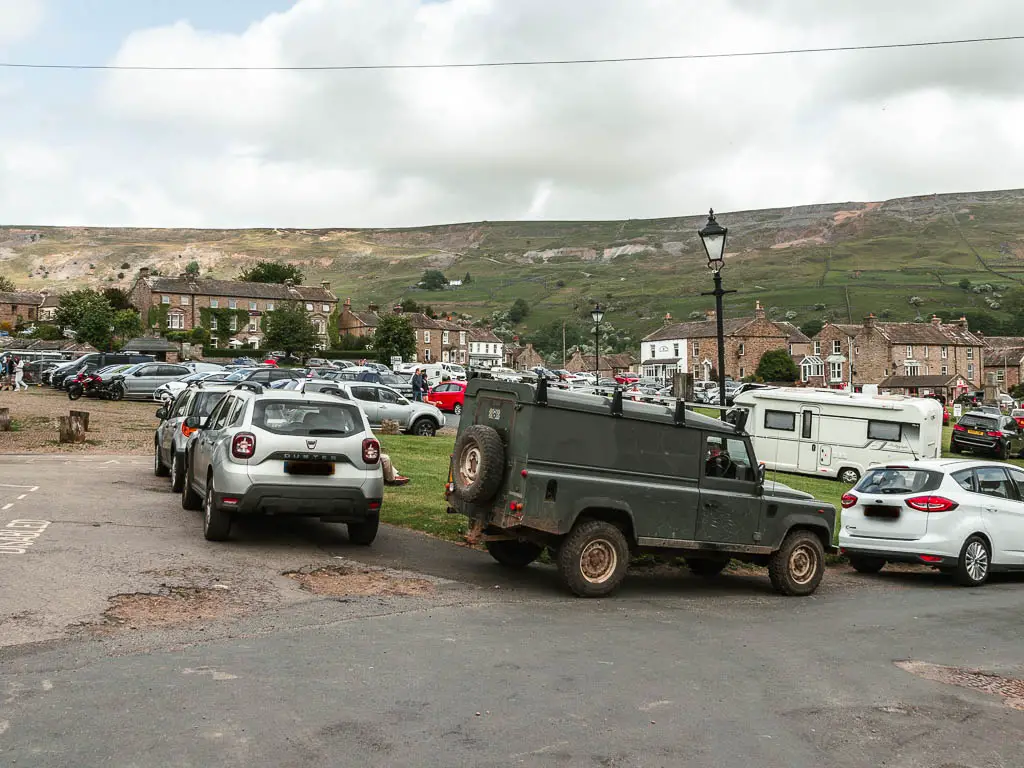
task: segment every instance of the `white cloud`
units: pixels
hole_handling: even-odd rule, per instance
[[[43,0],[0,0],[0,46],[24,40],[33,34],[40,26],[45,16],[45,9]]]
[[[110,73],[94,101],[94,130],[67,130],[56,137],[64,159],[51,168],[50,193],[37,198],[0,194],[26,220],[57,224],[59,214],[96,223],[165,226],[377,226],[542,216],[563,219],[662,216],[735,209],[1019,185],[1024,169],[1024,139],[1014,128],[1024,107],[1016,76],[1024,62],[1024,44],[1009,42],[964,47],[681,62],[445,70],[336,72]],[[255,21],[239,35],[205,31],[186,21],[130,34],[111,61],[121,64],[242,66],[446,62],[668,54],[958,38],[999,33],[1024,25],[1024,4],[976,0],[966,20],[960,5],[872,0],[740,0],[694,3],[671,0],[515,0],[449,0],[444,3],[302,0],[289,10]]]

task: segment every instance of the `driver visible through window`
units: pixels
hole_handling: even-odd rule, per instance
[[[705,469],[705,477],[728,479],[750,482],[756,481],[757,474],[748,454],[746,445],[743,440],[710,435],[706,438]]]

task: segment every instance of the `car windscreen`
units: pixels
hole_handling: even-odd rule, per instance
[[[916,493],[936,490],[941,483],[943,476],[941,472],[928,470],[901,468],[876,468],[868,471],[855,487],[855,491],[872,494],[903,494]]]
[[[977,414],[966,414],[958,421],[958,425],[969,429],[992,430],[999,430],[998,418]]]
[[[1012,409],[1010,416],[1016,419],[1019,418],[1024,418],[1024,410],[1020,409]]]
[[[242,369],[230,374],[225,381],[232,382],[242,381],[247,379],[254,369]]]
[[[306,402],[295,400],[280,401],[270,400],[262,400],[255,403],[252,421],[253,425],[270,432],[285,435],[326,436],[344,436],[361,433],[363,429],[363,422],[357,406],[343,403]]]

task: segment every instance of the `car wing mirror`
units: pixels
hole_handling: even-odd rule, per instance
[[[168,415],[166,408],[161,408],[156,411],[156,418],[162,421],[166,420]]]
[[[201,430],[205,428],[206,424],[206,420],[199,416],[190,416],[185,419],[184,426],[193,430]]]
[[[766,466],[764,462],[759,462],[757,471],[758,475],[758,480],[759,484],[763,486],[766,478]]]

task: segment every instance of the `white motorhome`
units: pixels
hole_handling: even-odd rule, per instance
[[[940,458],[942,443],[942,405],[935,399],[860,394],[831,390],[768,387],[740,393],[726,419],[740,426],[751,435],[756,456],[768,469],[836,478],[852,486],[869,467],[896,462]]]

